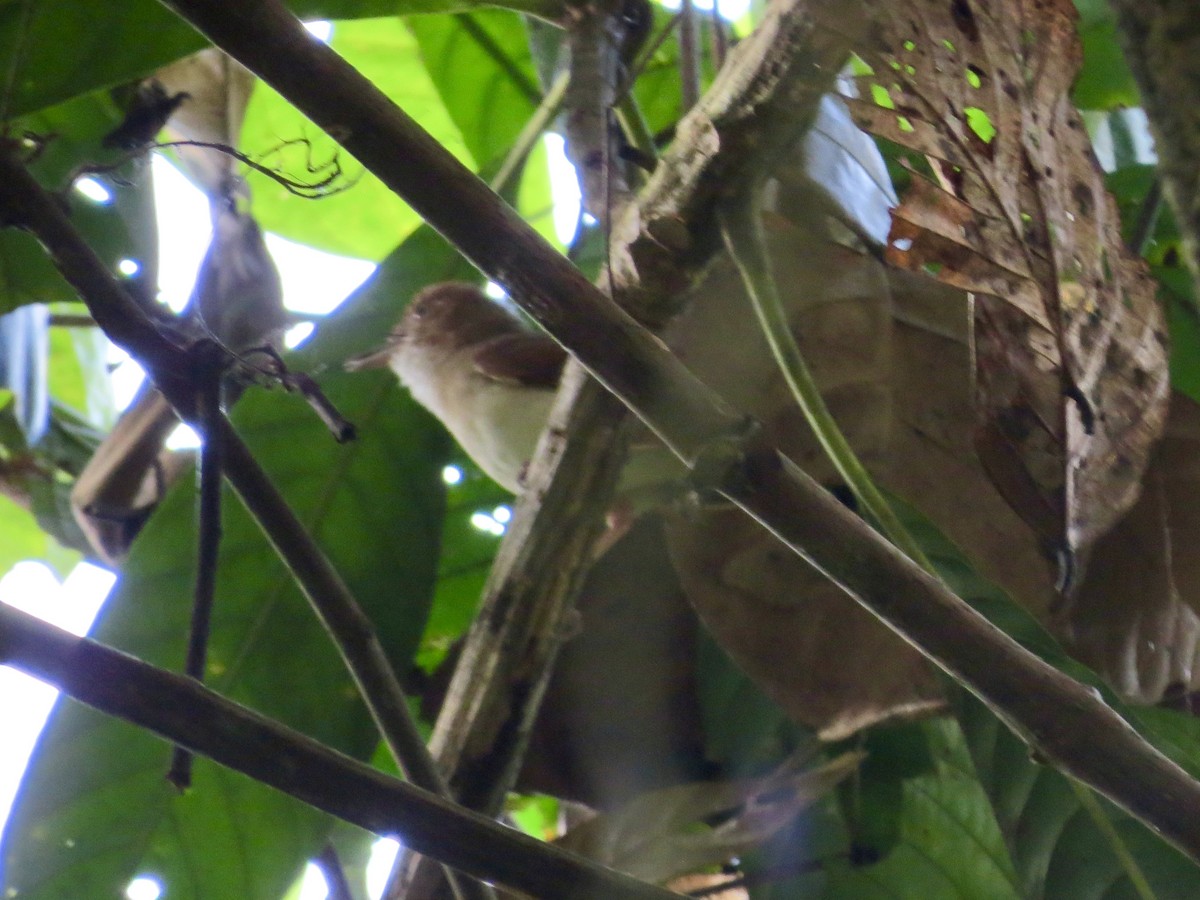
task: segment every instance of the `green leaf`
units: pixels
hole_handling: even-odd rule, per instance
[[[1165,306],[1171,339],[1170,369],[1172,386],[1200,403],[1200,323],[1194,305],[1181,299],[1175,292],[1166,291],[1166,302]],[[1178,268],[1172,273],[1178,286],[1191,292],[1191,275],[1185,270]],[[1160,279],[1164,278],[1163,272],[1156,272]]]
[[[448,487],[448,504],[443,524],[442,547],[436,590],[430,616],[416,659],[417,664],[427,671],[434,671],[454,642],[463,635],[473,619],[500,542],[498,537],[476,528],[470,518],[478,511],[490,512],[500,505],[511,502],[511,495],[495,484],[465,457],[452,461],[465,474],[461,483]]]
[[[42,530],[32,512],[18,504],[8,497],[0,494],[0,575],[7,572],[18,562],[31,559],[44,559],[49,555],[51,539]]]
[[[24,27],[25,0],[0,4],[0,55],[7,59],[15,52],[21,53],[21,63],[7,110],[10,115],[25,114],[101,88],[108,88],[145,77],[157,69],[208,44],[201,35],[156,0],[124,0],[119,5],[88,0],[31,0],[33,12],[28,28]],[[349,19],[422,12],[448,12],[477,8],[483,4],[468,0],[294,0],[287,5],[303,20]],[[554,5],[535,3],[545,15],[554,15]]]
[[[50,327],[49,391],[54,399],[82,415],[88,422],[108,428],[115,421],[116,415],[111,381],[107,376],[107,340],[99,327]],[[86,315],[86,308],[79,304],[70,304],[51,311]]]
[[[328,824],[319,815],[270,790],[198,762],[196,789],[182,797],[174,796],[163,780],[170,748],[153,738],[73,705],[60,706],[41,742],[2,847],[5,875],[24,897],[114,897],[140,865],[164,877],[171,897],[276,898],[315,850]],[[360,428],[360,440],[338,446],[300,398],[251,390],[234,415],[239,430],[335,564],[372,620],[396,667],[405,670],[424,624],[435,571],[443,498],[440,476],[446,442],[388,375],[328,373],[321,382],[329,398]],[[210,686],[346,752],[367,759],[377,737],[334,648],[258,529],[231,494],[224,504],[222,549],[208,670]],[[192,486],[185,480],[171,492],[135,545],[119,586],[103,612],[95,637],[171,669],[181,666],[190,604],[194,535]]]
[[[1076,105],[1082,108],[1107,110],[1140,105],[1140,95],[1120,48],[1113,19],[1110,11],[1108,16],[1081,24],[1079,31],[1084,53],[1084,61],[1072,93]]]
[[[899,793],[900,814],[894,848],[877,864],[855,867],[842,862],[829,866],[830,883],[827,898],[912,898],[922,900],[1023,897],[999,827],[975,771],[958,727],[951,721],[941,719],[922,724],[935,768],[931,773],[903,779]]]
[[[982,786],[990,799],[1015,865],[1022,897],[1069,897],[1132,896],[1132,886],[1107,836],[1083,810],[1077,795],[1061,773],[1031,761],[1029,748],[979,702],[961,690],[956,695],[956,711]],[[1199,733],[1180,731],[1180,715],[1161,710],[1148,715],[1121,702],[1096,674],[1069,657],[1033,616],[972,570],[962,553],[909,505],[893,500],[902,519],[955,592],[1013,638],[1052,665],[1101,692],[1107,702],[1157,747],[1194,772],[1200,772],[1200,744],[1191,743]],[[1194,896],[1200,891],[1200,869],[1127,814],[1105,801],[1103,808],[1159,897]],[[1070,882],[1078,873],[1079,859],[1089,859],[1091,884]]]
[[[1025,896],[1100,898],[1137,896],[1109,843],[1080,804],[1078,797],[1061,773],[1032,761],[1028,748],[977,701],[964,695],[959,704],[959,718],[969,739],[971,753],[1010,846]],[[1194,897],[1200,889],[1200,872],[1191,861],[1113,805],[1103,800],[1100,805],[1138,864],[1158,899]],[[1167,729],[1167,719],[1180,720],[1185,717],[1160,709],[1152,728],[1159,742]]]
[[[489,11],[455,16],[418,17],[410,20],[408,26],[417,41],[429,75],[471,155],[485,171],[498,165],[542,99],[529,47],[526,28],[520,17],[509,12]]]
[[[248,155],[301,181],[317,181],[322,175],[310,172],[336,158],[341,161],[345,173],[339,181],[348,189],[317,200],[300,198],[258,172],[248,175],[253,192],[253,212],[262,228],[330,252],[376,260],[381,259],[421,223],[416,213],[318,128],[267,85],[257,85],[251,98],[239,144]],[[471,156],[424,67],[415,39],[399,18],[337,23],[331,45],[459,159],[471,168]],[[279,149],[288,140],[302,143]]]

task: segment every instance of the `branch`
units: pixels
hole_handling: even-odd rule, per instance
[[[1143,739],[1096,694],[1027,651],[907,559],[772,447],[738,429],[742,421],[659,343],[599,292],[457,161],[331,49],[312,39],[277,0],[241,5],[212,0],[163,0],[323,127],[469,257],[483,272],[507,288],[524,309],[655,431],[686,463],[701,470],[719,490],[983,700],[1044,759],[1098,790],[1200,861],[1200,785]],[[658,295],[687,284],[692,269],[712,253],[712,208],[717,190],[774,139],[794,141],[796,134],[771,134],[764,124],[793,122],[829,87],[862,23],[851,9],[842,13],[846,34],[819,32],[800,0],[778,0],[755,33],[737,47],[716,83],[678,130],[677,141],[634,208],[613,233],[627,244],[615,276],[624,300],[651,314],[661,312]]]
[[[600,897],[628,900],[662,900],[677,896],[510,829],[323,746],[312,739],[223,698],[191,680],[50,625],[12,607],[0,603],[0,661],[54,685],[80,702],[149,730],[163,738],[282,791],[314,807],[380,835],[389,835],[466,873],[543,898]]]

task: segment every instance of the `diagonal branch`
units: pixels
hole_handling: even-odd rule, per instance
[[[407,844],[477,878],[494,881],[541,898],[600,897],[622,900],[664,900],[678,896],[503,826],[337,752],[293,730],[222,697],[187,678],[156,667],[43,622],[12,607],[0,603],[0,661],[54,685],[81,702],[139,726],[338,817],[380,835],[394,835]]]

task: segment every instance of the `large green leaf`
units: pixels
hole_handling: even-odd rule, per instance
[[[1061,773],[1032,761],[1029,748],[977,700],[962,692],[957,701],[958,717],[984,788],[990,798],[1018,873],[1021,897],[1133,897],[1132,885],[1104,831],[1084,810],[1076,793]],[[1160,709],[1149,715],[1121,703],[1095,674],[1071,658],[1028,612],[974,572],[961,552],[909,506],[897,502],[897,509],[949,586],[1004,631],[1051,664],[1103,693],[1105,700],[1144,734],[1150,741],[1194,774],[1200,770],[1200,746],[1196,730],[1184,731],[1183,715]],[[1104,811],[1160,897],[1195,896],[1200,892],[1200,869],[1130,816],[1108,803],[1101,804]],[[1088,877],[1080,881],[1079,860],[1087,860]]]
[[[138,79],[173,61],[206,45],[205,39],[156,0],[122,0],[121,4],[79,0],[11,0],[0,5],[0,58],[6,61],[19,51],[21,62],[7,111],[14,115],[36,110],[85,93]],[[302,19],[349,19],[399,14],[466,10],[488,5],[467,0],[294,0],[288,4]],[[33,14],[25,28],[25,9],[31,3]]]
[[[261,84],[256,87],[247,111],[240,144],[244,151],[270,165],[277,165],[292,177],[305,180],[310,167],[339,158],[346,173],[339,182],[348,188],[315,201],[298,197],[263,175],[252,172],[253,212],[264,229],[331,252],[377,260],[382,258],[421,222],[415,212],[272,89]],[[470,166],[470,155],[425,69],[414,37],[399,18],[337,23],[331,44],[337,50],[449,150]],[[273,153],[283,141],[304,141]]]
[[[925,900],[1023,897],[1002,836],[987,797],[980,784],[958,727],[950,720],[936,720],[922,725],[934,771],[902,779],[897,785],[894,810],[898,817],[893,848],[880,862],[860,867],[844,862],[829,866],[829,886],[824,896],[835,898],[911,898]]]
[[[502,159],[542,98],[529,48],[525,25],[517,14],[500,11],[488,11],[473,14],[419,17],[409,20],[408,25],[416,39],[429,76],[439,93],[467,148],[482,169],[492,168]]]
[[[318,845],[329,823],[288,798],[202,762],[197,763],[196,787],[187,796],[175,797],[163,780],[169,749],[154,738],[69,703],[58,708],[36,754],[2,846],[6,884],[33,898],[113,896],[140,867],[165,878],[171,897],[278,897]],[[444,498],[441,477],[449,446],[443,434],[385,373],[351,375],[330,369],[321,379],[329,398],[359,427],[359,441],[337,446],[300,398],[251,390],[235,410],[238,428],[343,575],[399,668],[407,667],[426,618],[435,572]],[[221,565],[210,655],[209,684],[344,751],[367,759],[376,743],[375,733],[332,646],[255,525],[231,496],[225,503]],[[119,588],[104,612],[95,637],[163,665],[180,666],[188,617],[194,538],[192,489],[183,483],[169,495],[136,542]],[[383,270],[347,308],[351,313],[396,302]],[[419,243],[395,254],[410,279],[421,277],[413,249],[431,250],[431,266],[439,273],[447,266],[448,249]],[[317,337],[309,358],[320,357],[323,338]]]
[[[486,177],[497,171],[542,98],[529,45],[526,23],[514,13],[491,11],[467,15],[415,17],[408,24],[417,40],[431,78],[473,157],[480,162],[480,170]],[[521,174],[519,191],[505,190],[506,200],[516,196],[517,209],[548,241],[557,242],[553,220],[553,201],[545,148],[539,141],[528,158]]]
[[[1137,106],[1140,102],[1139,94],[1118,42],[1114,15],[1106,0],[1075,0],[1080,16],[1078,28],[1084,52],[1083,64],[1073,89],[1073,99],[1079,107],[1091,109],[1113,109],[1125,106]]]

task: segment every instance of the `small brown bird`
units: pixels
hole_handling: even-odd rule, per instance
[[[497,483],[514,493],[522,492],[521,477],[545,427],[568,354],[549,337],[533,330],[473,284],[448,281],[422,289],[413,299],[386,343],[380,349],[346,362],[351,371],[389,366],[417,401],[438,417],[476,464]],[[646,433],[633,447],[619,485],[623,506],[631,516],[675,497],[683,466],[668,449]]]
[[[473,284],[452,282],[429,286],[415,296],[383,348],[347,362],[347,368],[353,370],[390,366],[415,399],[437,416],[481,469],[507,490],[519,494],[521,474],[547,421],[567,354],[552,339],[531,330]]]

